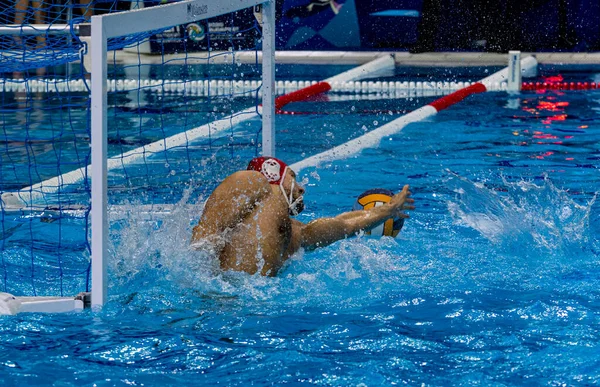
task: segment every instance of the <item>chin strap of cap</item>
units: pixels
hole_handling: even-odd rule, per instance
[[[280,181],[279,186],[288,205],[289,211],[294,217],[299,214],[297,207],[298,203],[303,200],[303,195],[299,196],[296,200],[293,200],[293,192],[296,184],[293,179],[292,182],[291,188],[288,196],[282,184],[289,167],[286,166]]]

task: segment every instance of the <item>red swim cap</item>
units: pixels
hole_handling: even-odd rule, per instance
[[[276,158],[272,157],[257,157],[252,159],[248,165],[247,170],[252,170],[261,172],[267,179],[270,184],[280,184],[286,168],[287,168],[287,164],[280,160]]]

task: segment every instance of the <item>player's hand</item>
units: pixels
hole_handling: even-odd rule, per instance
[[[409,218],[409,216],[402,211],[409,210],[414,210],[415,208],[414,204],[414,199],[410,198],[411,193],[409,189],[409,185],[405,185],[400,193],[393,196],[389,203],[393,210],[395,216],[403,218]]]

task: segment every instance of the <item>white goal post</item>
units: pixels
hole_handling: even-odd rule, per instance
[[[97,16],[92,16],[90,49],[92,66],[91,87],[91,245],[92,272],[91,304],[93,308],[101,307],[107,300],[108,213],[107,208],[107,49],[107,39],[185,24],[211,18],[252,7],[262,6],[262,149],[264,155],[275,155],[275,140],[273,126],[275,111],[274,99],[275,73],[275,0],[234,0],[226,1],[204,0],[186,0],[181,2],[124,12]]]

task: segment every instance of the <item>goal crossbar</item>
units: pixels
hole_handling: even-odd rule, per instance
[[[237,0],[233,2],[219,2],[212,0],[186,0],[181,2],[161,5],[148,8],[144,8],[118,13],[96,16],[92,16],[92,26],[95,21],[104,27],[103,35],[107,39],[132,34],[161,29],[206,19],[252,7],[265,3],[270,3],[270,0]]]

